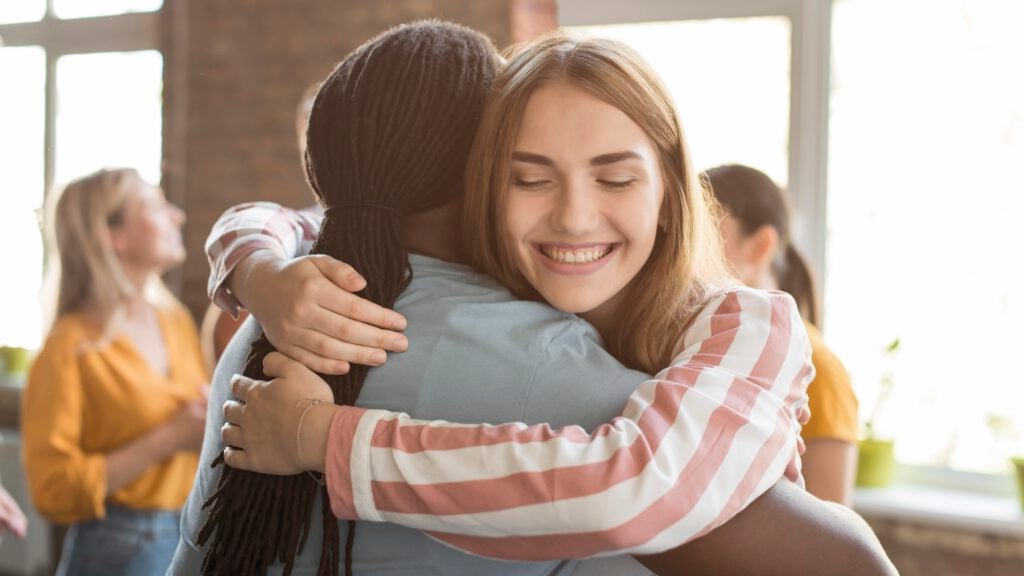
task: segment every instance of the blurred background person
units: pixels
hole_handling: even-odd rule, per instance
[[[707,170],[706,177],[725,212],[720,225],[726,257],[740,280],[753,288],[787,291],[796,301],[806,325],[812,348],[812,362],[817,372],[808,389],[811,417],[801,433],[808,449],[803,456],[803,471],[808,491],[820,498],[851,506],[857,459],[858,421],[858,402],[845,369],[839,359],[825,344],[819,326],[819,317],[814,279],[811,269],[792,243],[790,233],[790,211],[783,190],[761,171],[743,165],[725,165]]]
[[[6,490],[0,485],[0,541],[8,531],[9,532],[20,538],[24,538],[26,534],[27,522],[24,514],[18,505]]]
[[[63,575],[119,574],[128,576],[162,574],[169,563],[179,535],[179,513],[194,479],[205,422],[205,391],[208,382],[192,317],[164,286],[159,275],[185,260],[181,229],[186,216],[166,200],[162,190],[144,181],[134,169],[99,170],[67,185],[52,208],[47,228],[59,266],[55,266],[57,297],[53,324],[31,370],[21,406],[24,458],[32,499],[37,509],[52,522],[69,525],[57,573]]]

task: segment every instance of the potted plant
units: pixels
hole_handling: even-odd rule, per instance
[[[1010,458],[1014,466],[1018,489],[1018,498],[1022,513],[1024,513],[1024,456],[1018,456]]]
[[[897,337],[882,349],[883,367],[880,379],[879,393],[864,424],[864,436],[859,445],[859,452],[856,485],[860,487],[882,487],[891,483],[894,467],[894,441],[890,438],[882,438],[878,436],[877,423],[891,394],[894,383],[894,370],[893,365],[900,349],[900,339]]]
[[[1024,512],[1024,452],[1021,451],[1024,435],[1015,425],[1013,417],[1007,414],[997,413],[989,413],[987,420],[987,424],[992,434],[997,457],[1004,458],[1009,455],[1008,459],[1014,469],[1018,488],[1018,495],[1021,511]]]

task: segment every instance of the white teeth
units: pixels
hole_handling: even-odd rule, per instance
[[[543,245],[542,244],[541,249],[544,254],[551,259],[561,263],[572,264],[583,264],[592,262],[600,259],[607,255],[610,250],[610,246],[605,246],[574,250],[569,250]]]

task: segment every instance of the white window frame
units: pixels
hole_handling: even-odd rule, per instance
[[[55,124],[57,95],[56,80],[56,63],[59,58],[66,55],[106,52],[123,52],[149,50],[161,51],[160,38],[160,11],[73,19],[61,19],[56,16],[53,9],[53,0],[47,0],[46,13],[40,21],[11,24],[0,24],[0,37],[3,47],[32,46],[44,48],[46,61],[46,77],[44,136],[44,196],[49,193],[54,183],[56,148],[56,128]]]

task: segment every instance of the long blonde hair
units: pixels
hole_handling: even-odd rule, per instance
[[[733,282],[722,256],[718,225],[718,206],[697,175],[671,96],[653,71],[635,51],[620,42],[602,39],[578,39],[557,31],[512,50],[506,68],[497,76],[472,151],[468,166],[462,225],[470,261],[475,267],[499,280],[520,297],[537,297],[516,267],[509,247],[503,215],[511,173],[511,157],[524,111],[532,92],[547,82],[569,82],[622,111],[644,130],[657,150],[665,187],[662,220],[650,258],[627,288],[630,307],[624,311],[613,333],[603,335],[608,350],[627,366],[653,373],[668,365],[684,330],[712,293]]]
[[[52,300],[47,320],[51,324],[69,314],[84,313],[108,336],[114,320],[122,310],[125,303],[136,294],[137,290],[128,279],[111,243],[109,230],[123,221],[127,202],[133,190],[145,183],[138,172],[129,168],[101,170],[70,182],[59,193],[51,195],[48,205],[46,226],[50,257],[47,274]],[[145,297],[155,305],[165,307],[178,303],[155,273],[145,288]]]

